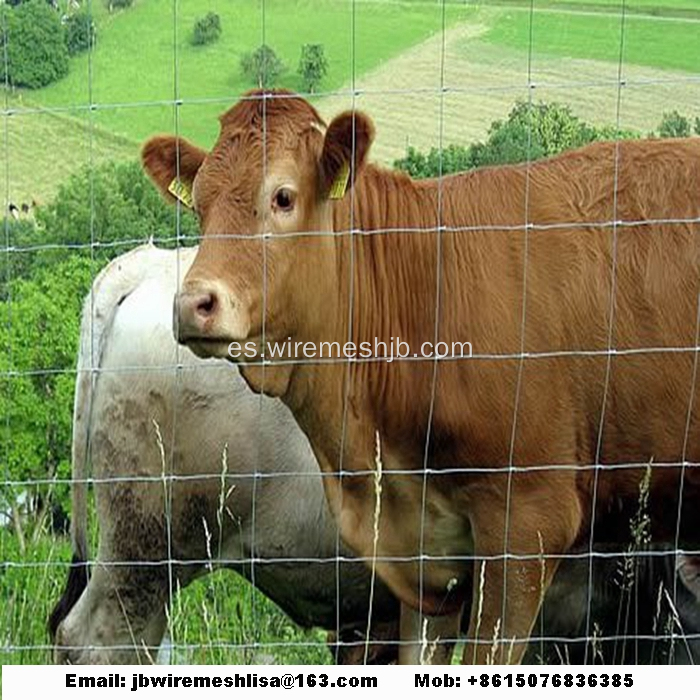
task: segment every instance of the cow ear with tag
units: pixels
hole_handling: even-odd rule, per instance
[[[192,208],[192,186],[199,168],[206,157],[206,152],[183,139],[172,136],[159,136],[151,139],[145,144],[142,150],[142,163],[145,171],[164,197],[170,201],[179,201],[188,208]]]
[[[320,162],[320,190],[323,197],[334,199],[341,199],[353,184],[358,173],[366,161],[369,150],[374,137],[374,127],[370,118],[362,112],[348,111],[339,115],[331,122],[326,131]]]

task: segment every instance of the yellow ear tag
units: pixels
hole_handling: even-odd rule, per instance
[[[185,206],[189,208],[193,208],[192,192],[189,186],[176,178],[173,179],[168,187],[168,191]]]
[[[347,163],[343,163],[338,173],[336,178],[331,187],[329,195],[329,199],[342,199],[345,195],[349,178],[349,167]]]

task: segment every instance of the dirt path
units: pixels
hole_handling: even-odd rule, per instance
[[[373,152],[373,160],[388,163],[404,155],[408,144],[424,150],[442,143],[466,144],[484,138],[492,121],[505,118],[515,101],[528,99],[528,54],[490,45],[480,38],[488,28],[484,24],[465,23],[436,35],[358,79],[355,106],[371,114],[377,128],[377,138]],[[685,115],[698,116],[700,112],[700,75],[629,65],[622,65],[623,89],[618,87],[618,64],[608,62],[533,55],[531,66],[532,99],[558,102],[569,105],[575,114],[597,125],[615,125],[618,118],[618,95],[620,126],[648,132],[657,126],[664,112],[676,109]],[[326,119],[353,105],[349,86],[340,93],[319,100],[318,106]]]

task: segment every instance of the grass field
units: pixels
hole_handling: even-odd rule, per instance
[[[626,18],[622,35],[620,14],[580,14],[542,10],[536,10],[531,27],[529,10],[509,10],[498,14],[484,38],[487,42],[528,53],[532,38],[532,50],[537,55],[542,55],[619,62],[621,53],[624,64],[700,73],[700,23],[694,21],[632,16]]]
[[[123,160],[137,157],[139,144],[97,128],[91,128],[88,123],[61,113],[34,112],[28,113],[17,112],[0,122],[0,200],[5,199],[19,206],[34,200],[43,204],[54,195],[60,183],[78,168],[111,160]],[[26,105],[13,98],[8,105],[16,110]]]
[[[325,117],[352,104],[349,89],[353,82],[360,92],[355,105],[367,109],[378,122],[378,139],[373,156],[386,163],[404,154],[407,143],[425,149],[440,143],[464,143],[484,137],[491,120],[504,118],[516,99],[527,99],[527,62],[541,90],[536,97],[569,103],[581,116],[603,124],[616,120],[615,93],[609,86],[590,87],[595,81],[616,79],[620,50],[620,0],[536,0],[530,53],[530,13],[527,2],[446,3],[444,7],[445,37],[442,4],[430,1],[358,0],[354,5],[344,0],[238,0],[212,4],[210,0],[193,0],[175,5],[172,0],[137,0],[131,9],[109,15],[103,3],[92,0],[99,31],[95,52],[72,59],[70,76],[42,90],[20,93],[21,105],[15,95],[9,107],[40,105],[56,112],[52,115],[16,113],[6,120],[0,136],[0,160],[7,160],[10,172],[0,163],[0,188],[8,201],[46,200],[55,194],[57,184],[78,167],[107,158],[137,157],[139,144],[152,133],[178,130],[200,144],[211,144],[217,133],[217,116],[250,86],[239,73],[240,56],[265,41],[274,47],[288,67],[278,83],[300,89],[296,68],[301,44],[320,41],[326,48],[331,69],[320,90],[342,93],[315,99]],[[627,80],[623,126],[648,130],[658,124],[664,109],[684,109],[700,100],[696,77],[700,75],[700,24],[687,19],[629,16],[625,24],[623,71]],[[222,16],[222,40],[207,47],[193,47],[189,41],[194,19],[213,7]],[[629,7],[663,13],[700,10],[700,0],[631,0]],[[456,94],[440,95],[441,81]],[[172,101],[176,94],[183,104],[176,110]]]
[[[323,632],[302,630],[295,625],[272,603],[239,576],[232,572],[220,571],[196,581],[178,595],[173,606],[169,633],[171,645],[170,658],[172,663],[205,664],[285,663],[321,664],[331,662]],[[51,652],[46,622],[53,606],[61,595],[70,558],[70,546],[67,539],[42,536],[34,543],[28,543],[24,555],[20,554],[15,536],[2,530],[0,539],[0,664],[51,664]]]
[[[176,96],[186,104],[179,111],[179,127],[200,143],[211,143],[217,133],[216,117],[245,90],[255,86],[240,75],[240,56],[265,42],[273,47],[288,68],[278,82],[293,89],[302,88],[296,70],[303,43],[323,43],[330,69],[320,89],[329,91],[351,83],[353,74],[360,75],[434,34],[442,28],[442,9],[435,4],[398,5],[379,1],[358,3],[354,10],[350,3],[333,0],[268,0],[262,3],[240,0],[218,3],[199,0],[177,4],[177,14],[173,14],[173,0],[136,0],[133,8],[105,18],[91,62],[86,54],[74,60],[69,77],[32,95],[34,100],[46,106],[74,109],[80,115],[90,103],[98,105],[95,117],[101,128],[141,141],[154,132],[176,129],[173,100]],[[222,33],[220,41],[205,47],[191,46],[190,37],[195,19],[213,7],[221,15]],[[457,5],[447,7],[447,26],[471,17],[473,9]]]

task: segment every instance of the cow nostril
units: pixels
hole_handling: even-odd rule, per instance
[[[215,312],[218,304],[216,295],[212,293],[205,293],[197,300],[196,311],[198,315],[206,317],[213,315]]]

